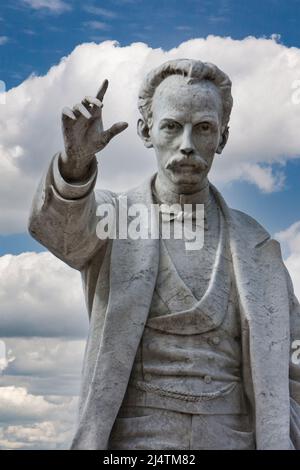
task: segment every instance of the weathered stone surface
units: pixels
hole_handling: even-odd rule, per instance
[[[244,213],[229,208],[218,191],[207,178],[216,153],[221,153],[228,139],[228,124],[232,105],[231,83],[227,75],[211,64],[185,59],[166,63],[151,72],[141,87],[138,104],[143,118],[138,121],[138,133],[147,147],[154,147],[159,171],[139,187],[125,193],[128,208],[139,203],[146,211],[146,216],[140,219],[142,225],[154,204],[159,207],[163,221],[153,218],[157,237],[134,238],[129,236],[103,239],[99,238],[99,214],[96,209],[103,204],[111,204],[116,218],[122,209],[120,195],[104,190],[94,191],[97,174],[96,154],[128,126],[119,122],[104,132],[102,122],[102,103],[107,87],[106,80],[95,98],[87,97],[72,109],[64,109],[62,118],[65,150],[55,156],[35,195],[29,225],[31,234],[57,256],[71,266],[81,271],[90,322],[90,330],[84,362],[78,426],[72,447],[78,449],[300,449],[300,365],[292,361],[292,342],[300,337],[300,305],[294,294],[290,277],[283,263],[279,245],[260,224]],[[186,225],[188,219],[195,233],[204,232],[204,244],[191,250],[186,238],[164,239],[162,225],[168,222],[173,231]],[[204,221],[197,220],[197,204],[204,204]],[[177,203],[177,209],[170,213],[166,207]],[[132,214],[128,213],[126,223],[132,223]]]

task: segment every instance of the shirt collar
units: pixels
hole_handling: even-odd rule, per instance
[[[158,203],[169,204],[181,204],[182,207],[185,204],[205,204],[206,210],[211,203],[211,197],[210,193],[209,182],[199,191],[191,194],[182,194],[174,192],[167,188],[160,186],[156,178],[153,180],[152,191],[154,197]]]

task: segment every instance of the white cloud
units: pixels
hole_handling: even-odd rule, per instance
[[[15,336],[64,337],[85,338],[88,320],[83,300],[83,295],[81,285],[80,274],[65,265],[49,253],[24,253],[18,256],[6,255],[0,258],[0,303],[1,307],[0,324],[1,337]]]
[[[300,302],[300,221],[297,221],[285,230],[279,232],[274,236],[281,242],[283,249],[287,252],[287,256],[285,262],[293,281],[295,293]]]
[[[274,172],[271,166],[264,167],[257,164],[249,164],[245,163],[243,166],[243,179],[257,185],[261,191],[267,193],[282,189],[284,187],[285,177],[284,172],[279,170],[279,171]]]
[[[71,442],[72,432],[66,422],[56,421],[44,421],[40,423],[35,423],[32,425],[15,425],[7,426],[1,429],[0,430],[0,449],[13,450],[22,449],[27,450],[31,449],[36,450],[65,449],[69,448],[69,443]]]
[[[33,448],[35,449],[68,448],[74,431],[74,417],[76,413],[77,402],[77,398],[55,397],[54,398],[30,394],[24,387],[7,386],[6,387],[0,387],[0,414],[1,418],[0,439],[0,449],[24,449]]]
[[[8,351],[7,349],[5,341],[1,340],[0,341],[0,375],[3,374],[4,370],[5,372],[12,361],[13,362],[15,359],[16,358],[12,355],[12,351],[9,349]]]
[[[62,0],[22,0],[23,3],[32,8],[36,10],[44,9],[54,13],[60,13],[71,10],[71,6]]]
[[[66,338],[52,338],[21,337],[16,338],[4,338],[8,352],[7,360],[8,364],[2,372],[0,383],[3,386],[25,386],[29,393],[36,395],[58,395],[68,397],[77,396],[80,388],[80,381],[82,364],[85,346],[85,340],[74,340]]]
[[[88,317],[84,301],[84,297],[79,273],[69,268],[49,253],[24,253],[17,256],[7,255],[0,258],[0,303],[1,307],[0,324],[1,339],[0,346],[0,373],[2,372],[0,384],[7,386],[11,385],[24,386],[33,394],[48,394],[73,395],[78,393],[82,362],[88,328]]]
[[[29,449],[68,448],[73,433],[77,415],[77,404],[88,323],[79,273],[69,268],[49,253],[24,253],[18,256],[7,255],[0,258],[0,303],[1,307],[0,324],[1,337],[0,348],[0,449]]]
[[[7,255],[0,258],[0,301],[1,309],[0,322],[1,340],[0,357],[1,361],[0,366],[1,377],[0,384],[5,385],[24,385],[33,394],[50,394],[73,395],[78,393],[82,361],[88,328],[88,317],[84,303],[84,297],[79,273],[69,268],[49,253],[24,253],[17,256]]]
[[[78,397],[82,362],[85,345],[85,341],[51,338],[36,338],[5,338],[7,350],[13,355],[11,362],[0,377],[0,414],[1,418],[0,431],[0,448],[45,448],[68,447],[76,426]]]
[[[16,419],[22,422],[29,422],[42,419],[47,418],[53,413],[58,414],[64,409],[65,404],[70,402],[70,398],[64,398],[60,404],[54,404],[44,398],[46,397],[29,394],[25,388],[9,386],[11,387],[0,387],[0,407],[1,423]]]
[[[33,192],[43,169],[47,167],[53,153],[62,148],[60,114],[63,107],[74,105],[86,95],[95,94],[104,77],[111,81],[105,100],[104,121],[106,127],[115,121],[124,120],[129,121],[129,128],[112,142],[99,156],[101,168],[99,186],[121,191],[137,183],[156,169],[154,151],[145,149],[136,134],[137,107],[137,92],[142,79],[149,70],[167,60],[185,57],[197,58],[215,63],[229,74],[233,82],[234,107],[230,127],[230,138],[224,153],[216,158],[211,178],[214,183],[221,185],[234,180],[245,180],[257,185],[262,191],[269,192],[281,189],[284,179],[284,165],[287,160],[299,157],[300,139],[300,118],[299,107],[291,98],[295,91],[291,86],[300,76],[300,49],[295,47],[289,48],[270,39],[258,39],[251,37],[241,40],[210,36],[206,38],[190,40],[171,50],[153,49],[141,43],[119,48],[112,40],[99,44],[90,43],[79,46],[43,77],[31,77],[16,88],[9,90],[6,95],[6,105],[0,108],[0,129],[1,137],[0,156],[0,233],[24,231]]]

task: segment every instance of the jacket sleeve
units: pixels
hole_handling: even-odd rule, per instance
[[[290,275],[286,268],[290,307],[290,329],[291,339],[290,344],[291,348],[290,353],[290,379],[289,383],[290,389],[291,417],[290,415],[291,423],[291,440],[294,448],[300,451],[300,305],[298,300],[294,293],[294,289]]]
[[[99,191],[96,196],[94,189],[97,177],[97,164],[95,160],[89,179],[79,184],[71,184],[64,180],[59,169],[59,154],[55,154],[48,170],[40,182],[34,197],[29,220],[29,232],[35,239],[45,246],[56,256],[75,269],[82,270],[97,251],[105,245],[106,241],[99,239],[96,232],[97,222],[97,206],[102,203],[108,203],[113,201],[112,194],[107,191]]]

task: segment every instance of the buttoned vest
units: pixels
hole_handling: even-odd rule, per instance
[[[203,296],[198,300],[189,287],[183,282],[173,261],[166,240],[160,240],[160,257],[157,281],[146,326],[136,355],[123,405],[149,406],[189,413],[222,414],[246,413],[246,403],[243,389],[241,371],[241,356],[240,325],[236,290],[233,279],[232,266],[225,223],[222,213],[218,211],[220,226],[218,243],[210,279]]]

